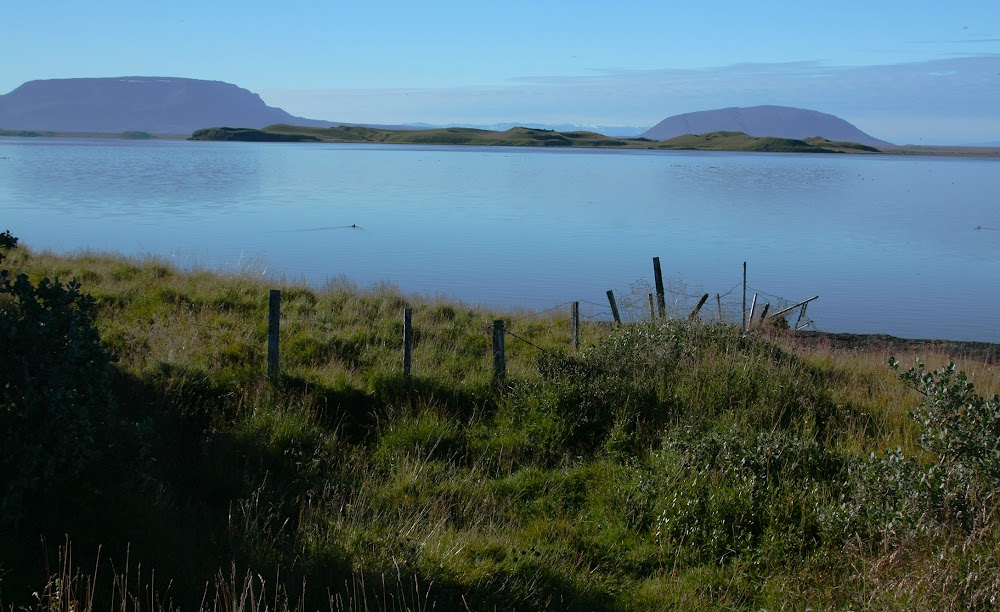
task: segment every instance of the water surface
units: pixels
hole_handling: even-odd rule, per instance
[[[642,304],[652,278],[651,257],[659,256],[672,291],[668,297],[678,312],[689,310],[701,293],[721,294],[728,313],[741,311],[742,263],[748,261],[749,285],[776,306],[820,295],[807,311],[818,329],[922,337],[1000,341],[1000,318],[992,307],[1000,297],[1000,264],[996,255],[1000,234],[1000,159],[981,158],[536,149],[423,146],[184,142],[65,139],[0,139],[0,224],[35,248],[71,252],[82,248],[164,256],[180,265],[253,270],[321,283],[342,276],[363,286],[388,280],[407,292],[446,294],[467,302],[542,309],[581,299],[589,317],[607,312],[605,291],[612,288],[623,302]]]

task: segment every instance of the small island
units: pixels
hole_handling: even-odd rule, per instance
[[[614,138],[587,131],[558,132],[553,130],[517,127],[502,131],[458,127],[420,130],[398,130],[346,125],[326,128],[275,124],[261,129],[218,127],[196,130],[189,139],[199,141],[290,142],[413,144],[432,144],[453,145],[597,148],[688,150],[809,153],[879,153],[878,148],[851,142],[834,142],[818,136],[802,140],[771,137],[754,137],[741,132],[715,132],[699,135],[686,135],[661,141],[644,138]]]

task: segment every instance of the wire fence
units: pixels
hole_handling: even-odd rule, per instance
[[[689,318],[693,314],[700,320],[707,322],[719,321],[727,324],[742,325],[745,319],[757,325],[766,311],[768,317],[780,316],[791,329],[816,329],[815,322],[805,315],[806,309],[800,307],[803,300],[787,298],[749,285],[746,286],[746,303],[744,303],[743,280],[739,280],[717,292],[704,291],[702,287],[690,288],[684,279],[674,276],[663,280],[663,317],[671,319]],[[561,336],[570,339],[573,333],[572,300],[531,312],[520,312],[506,318],[505,335],[544,353],[552,353],[531,338]],[[660,318],[658,297],[652,284],[643,278],[629,284],[627,290],[614,295],[620,321],[624,324],[654,321]],[[579,323],[609,325],[615,320],[610,301],[599,302],[582,299],[576,301],[579,308]]]
[[[705,322],[715,321],[738,325],[758,325],[766,312],[774,322],[780,317],[793,329],[816,328],[815,321],[805,316],[807,304],[818,296],[804,300],[793,300],[745,284],[743,278],[722,291],[714,292],[690,289],[684,280],[675,276],[656,280],[664,288],[660,295],[646,279],[640,279],[628,284],[628,290],[614,296],[610,289],[608,302],[581,300],[567,301],[536,311],[518,311],[486,326],[484,331],[494,335],[493,354],[498,365],[504,361],[503,337],[509,336],[526,346],[549,355],[578,343],[582,324],[610,326],[616,318],[623,324],[655,321],[663,318],[674,319],[697,318]],[[268,350],[268,370],[271,375],[278,373],[278,327],[280,296],[278,291],[278,306],[273,301],[269,311]],[[553,338],[565,338],[567,343],[557,348],[540,346],[550,343]],[[409,376],[408,357],[404,369]],[[403,330],[411,324],[408,318]],[[549,342],[542,342],[538,338],[547,338]],[[409,351],[412,347],[407,345],[403,351]],[[575,304],[577,317],[573,316]],[[503,366],[497,365],[498,373]]]

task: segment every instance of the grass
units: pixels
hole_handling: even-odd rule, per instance
[[[940,461],[920,443],[921,426],[908,415],[922,400],[887,367],[887,349],[841,350],[779,331],[743,333],[735,326],[684,321],[632,324],[616,330],[604,323],[584,323],[581,351],[571,353],[566,313],[501,312],[407,294],[385,285],[363,290],[340,282],[319,288],[243,272],[181,271],[159,261],[90,253],[65,256],[14,249],[3,266],[39,279],[76,277],[98,303],[97,325],[106,344],[119,356],[112,376],[116,402],[143,442],[132,459],[101,467],[106,476],[81,500],[42,490],[35,502],[47,511],[27,514],[17,529],[0,533],[0,610],[185,609],[459,609],[988,608],[1000,589],[995,508],[991,496],[976,498],[970,519],[922,510],[921,476]],[[265,376],[267,291],[282,289],[282,375],[271,382]],[[512,338],[507,344],[508,386],[499,393],[493,388],[489,323],[499,317],[542,351]],[[970,356],[959,364],[984,393],[1000,389],[1000,367]],[[414,308],[413,378],[401,376],[402,308]],[[932,367],[963,356],[924,352],[894,355],[905,364],[921,356]]]

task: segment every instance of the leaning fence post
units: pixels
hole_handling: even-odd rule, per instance
[[[797,331],[800,329],[799,324],[804,317],[806,313],[806,309],[808,305],[808,301],[802,304],[800,312],[795,324],[793,328]]]
[[[615,300],[614,295],[612,290],[608,290],[607,294],[614,320],[616,324],[620,325],[621,321],[618,308]]]
[[[654,257],[653,260],[655,285],[659,310],[659,316],[661,319],[665,317],[666,306],[665,305],[665,292],[659,257]]]
[[[504,344],[505,333],[503,320],[494,320],[492,328],[493,342],[494,374],[494,382],[497,389],[502,389],[505,385],[506,374]]]
[[[281,294],[280,290],[270,290],[269,295],[268,334],[267,365],[267,372],[269,377],[276,377],[279,373],[279,336],[280,314],[280,306]]]
[[[718,320],[721,322],[723,319],[723,315],[721,303],[721,298],[719,294],[717,292],[716,297],[716,299],[718,311]]]
[[[403,371],[404,377],[409,377],[411,372],[411,361],[413,341],[412,316],[412,308],[406,307],[404,311],[403,340]]]
[[[770,307],[770,302],[766,303],[762,311],[758,322],[759,324],[763,324],[765,321],[767,314],[768,311]]]
[[[709,293],[705,293],[701,298],[697,305],[689,315],[687,320],[691,320],[695,318],[709,297]]]
[[[580,323],[579,306],[578,300],[571,303],[571,347],[573,351],[577,351],[579,347],[579,327]]]

